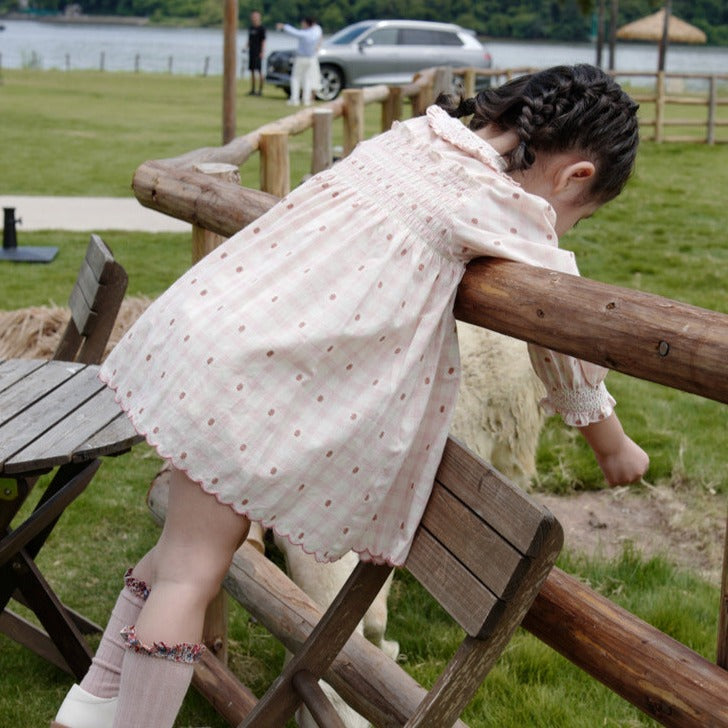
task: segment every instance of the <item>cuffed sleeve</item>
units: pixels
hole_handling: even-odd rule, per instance
[[[606,368],[577,359],[571,356],[533,345],[529,345],[529,354],[533,368],[546,387],[546,395],[541,401],[541,405],[548,415],[559,413],[568,425],[580,427],[606,419],[613,411],[616,402],[606,389],[603,380],[608,372]]]

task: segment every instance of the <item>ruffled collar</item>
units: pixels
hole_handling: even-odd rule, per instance
[[[450,116],[445,110],[435,104],[427,108],[426,115],[430,127],[438,136],[486,164],[498,172],[504,174],[507,166],[506,162],[500,154],[484,139],[465,126],[460,120]]]

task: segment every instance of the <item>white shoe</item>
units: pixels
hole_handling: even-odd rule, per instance
[[[51,724],[51,728],[112,728],[118,698],[99,698],[82,689],[78,684],[74,684],[67,694],[54,720]]]

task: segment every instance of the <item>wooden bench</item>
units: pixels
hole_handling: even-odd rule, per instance
[[[448,440],[432,494],[405,566],[465,631],[465,639],[422,702],[404,724],[409,728],[428,726],[442,728],[453,724],[474,694],[525,615],[559,553],[563,540],[562,529],[552,514],[453,439]],[[342,723],[317,684],[353,631],[388,576],[390,567],[361,562],[300,650],[239,727],[264,728],[285,724],[303,701],[322,728],[338,728]]]
[[[417,685],[398,665],[353,631],[388,575],[391,567],[360,563],[324,616],[291,582],[251,546],[245,544],[236,555],[224,584],[226,590],[296,655],[259,702],[213,654],[207,653],[195,676],[195,685],[234,726],[262,728],[283,725],[303,701],[322,727],[340,726],[316,681],[324,675],[356,710],[377,726],[431,726],[435,728],[463,724],[457,720],[515,631],[535,598],[554,563],[564,541],[561,526],[549,511],[456,441],[449,438],[437,475],[433,492],[405,566],[464,629],[466,638],[429,692]],[[165,487],[160,481],[151,488],[148,501],[153,514],[162,521],[166,508]]]
[[[124,417],[117,429],[99,439],[105,445],[98,452],[90,438],[99,419],[98,430],[109,423],[101,418],[121,416],[110,394],[100,405],[82,407],[83,398],[91,399],[105,388],[96,378],[96,366],[84,373],[82,365],[96,365],[101,360],[127,287],[127,274],[100,237],[92,234],[69,300],[71,317],[54,355],[57,365],[18,359],[18,365],[28,364],[24,371],[7,372],[0,382],[0,494],[0,631],[81,678],[90,664],[91,653],[81,636],[101,629],[61,603],[38,569],[34,561],[66,507],[87,487],[99,466],[98,456],[107,452],[120,452],[128,449],[127,439],[139,439]],[[13,528],[11,524],[41,475],[61,465],[29,516]],[[48,635],[6,607],[11,597],[35,611]],[[74,410],[85,416],[73,422]],[[72,367],[62,366],[61,362],[74,362]],[[14,394],[18,387],[24,396]]]

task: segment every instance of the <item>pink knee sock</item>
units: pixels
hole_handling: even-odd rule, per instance
[[[192,678],[195,664],[200,658],[205,646],[185,643],[169,647],[163,643],[155,643],[150,646],[141,643],[136,637],[133,626],[122,631],[128,648],[124,657],[118,703],[115,716],[114,728],[172,728]]]
[[[119,595],[89,670],[80,683],[80,687],[92,695],[101,698],[112,698],[118,695],[123,660],[126,653],[126,642],[120,634],[123,628],[135,623],[148,595],[149,590],[144,582],[133,577],[130,568],[124,578],[125,585]]]

